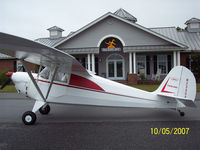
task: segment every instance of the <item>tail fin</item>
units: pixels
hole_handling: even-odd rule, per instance
[[[171,97],[182,100],[190,100],[194,102],[196,95],[196,82],[195,78],[193,74],[190,70],[185,67],[181,66],[176,66],[178,67],[174,67],[169,73],[156,91],[153,92],[159,95]]]

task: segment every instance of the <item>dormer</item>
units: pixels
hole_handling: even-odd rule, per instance
[[[114,14],[124,19],[125,19],[134,23],[137,22],[137,18],[136,18],[125,10],[121,8],[117,10]]]
[[[188,20],[184,23],[187,25],[187,31],[190,32],[200,32],[200,19],[194,18],[192,18]]]
[[[62,33],[64,30],[56,26],[54,26],[48,29],[46,30],[48,30],[50,34],[50,38],[53,39],[59,38],[62,37]]]

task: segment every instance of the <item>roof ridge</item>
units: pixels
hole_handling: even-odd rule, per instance
[[[64,36],[57,38],[53,39],[49,37],[39,38],[35,39],[35,42],[37,40],[46,39],[55,40],[63,38],[66,38],[68,36]]]
[[[172,26],[168,27],[157,27],[147,28],[150,29],[156,29],[169,28],[177,28],[175,26]]]

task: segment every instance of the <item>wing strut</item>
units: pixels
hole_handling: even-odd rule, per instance
[[[37,90],[44,102],[46,101],[46,100],[41,91],[34,78],[31,72],[27,66],[24,60],[21,60],[22,63],[24,67],[30,78]]]
[[[46,100],[47,99],[51,89],[53,82],[55,78],[55,77],[58,67],[56,66],[53,72],[53,74],[50,85],[49,86],[46,96]]]

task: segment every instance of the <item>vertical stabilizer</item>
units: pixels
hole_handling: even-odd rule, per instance
[[[157,90],[153,92],[159,95],[165,96],[172,97],[179,99],[186,100],[190,100],[194,101],[196,96],[196,82],[195,78],[193,74],[190,70],[183,66],[177,66],[172,69],[163,81]]]

